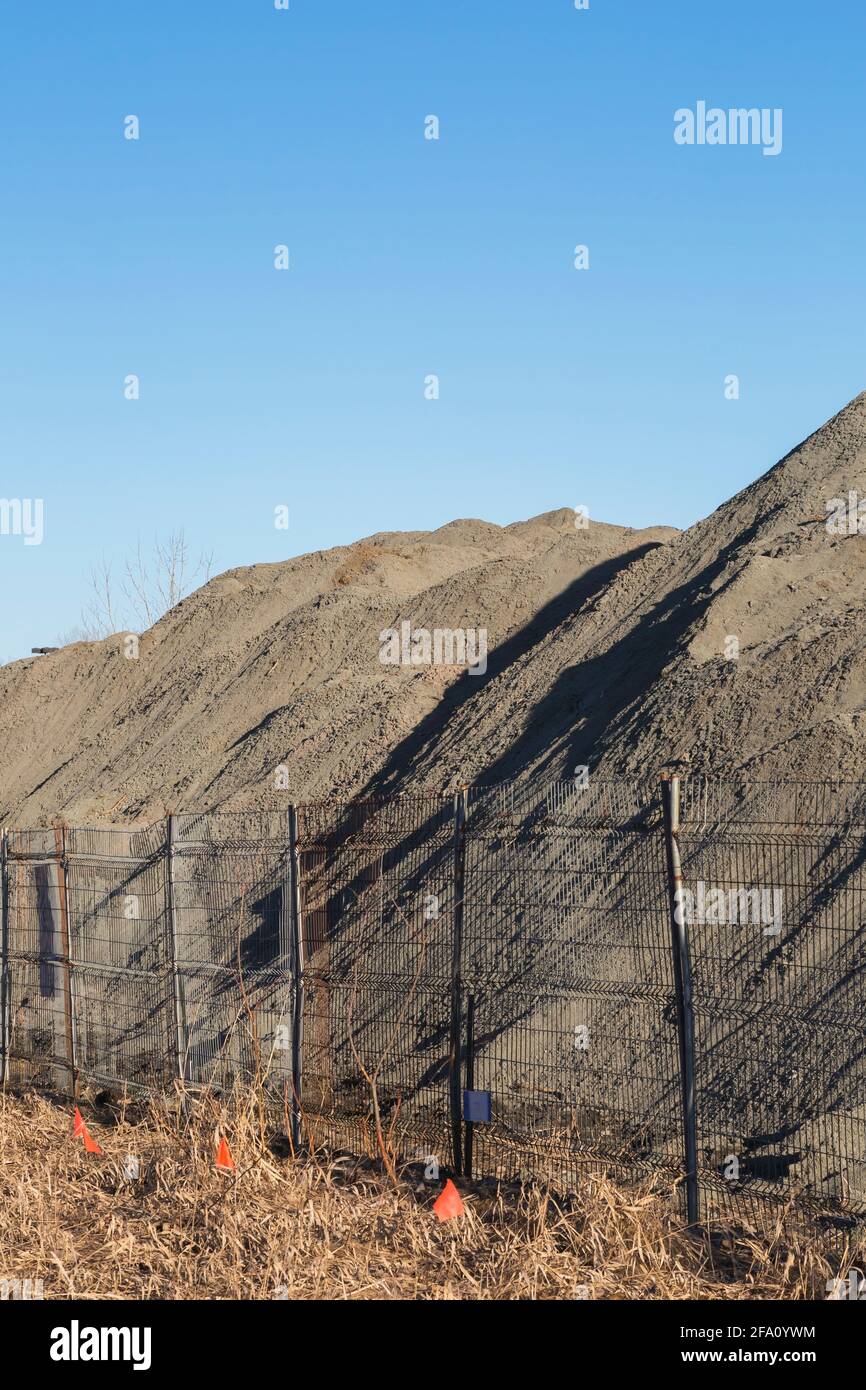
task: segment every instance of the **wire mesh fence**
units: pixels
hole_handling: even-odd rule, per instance
[[[831,1228],[856,1226],[866,1215],[866,1022],[864,1016],[866,789],[863,784],[745,783],[673,779],[661,788],[600,781],[472,788],[454,798],[426,795],[310,804],[264,812],[183,814],[146,828],[9,830],[3,835],[0,1067],[5,1082],[76,1094],[82,1085],[153,1093],[174,1085],[223,1088],[260,1081],[284,1102],[295,1139],[364,1152],[388,1151],[480,1177],[548,1181],[567,1191],[591,1168],[625,1180],[658,1175],[692,1217],[748,1212],[750,1202],[796,1203]]]
[[[745,789],[732,783],[695,784],[686,789],[680,834],[684,883],[691,895],[687,915],[694,988],[696,1094],[699,1182],[704,1213],[740,1205],[743,1198],[785,1201],[793,1191],[830,1226],[849,1227],[866,1213],[866,1019],[864,1012],[864,970],[866,963],[866,799],[863,784],[770,784]]]

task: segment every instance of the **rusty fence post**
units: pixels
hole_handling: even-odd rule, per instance
[[[301,878],[297,807],[293,804],[289,807],[290,897],[290,965],[292,976],[292,1017],[291,1060],[292,1064],[291,1137],[295,1154],[300,1153],[302,1136],[303,1053],[304,997],[304,948],[301,891]]]
[[[680,824],[680,777],[674,776],[662,781],[661,787],[664,821],[670,912],[671,941],[678,1024],[684,1154],[686,1181],[687,1219],[690,1226],[697,1224],[699,1213],[699,1193],[697,1169],[697,1129],[695,1067],[694,1020],[691,969],[679,840]]]
[[[462,1056],[462,988],[466,821],[467,817],[467,793],[465,787],[456,794],[454,804],[454,855],[453,878],[454,895],[452,950],[449,1064],[449,1086],[453,1165],[457,1175],[463,1175],[463,1114],[461,1064]]]

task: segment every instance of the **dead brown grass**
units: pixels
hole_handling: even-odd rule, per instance
[[[396,1184],[368,1163],[278,1158],[261,1138],[257,1108],[248,1102],[234,1107],[207,1097],[171,1114],[166,1110],[84,1113],[104,1156],[90,1156],[71,1136],[71,1108],[35,1095],[0,1095],[0,1279],[43,1279],[45,1298],[182,1299],[710,1299],[825,1297],[826,1280],[836,1267],[813,1243],[787,1244],[779,1231],[700,1238],[682,1231],[662,1191],[620,1191],[603,1177],[589,1177],[567,1206],[538,1190],[512,1194],[478,1188],[464,1191],[465,1215],[442,1226],[430,1210],[441,1184],[426,1184],[404,1171]],[[213,1165],[217,1134],[226,1134],[238,1167],[233,1175],[218,1173]],[[122,1176],[127,1154],[137,1156],[141,1176],[131,1183]]]

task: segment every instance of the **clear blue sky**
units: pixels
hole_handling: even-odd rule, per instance
[[[585,504],[594,518],[633,525],[690,523],[749,481],[866,384],[864,265],[866,127],[861,94],[866,12],[861,0],[730,0],[726,5],[600,0],[577,12],[571,0],[293,0],[287,13],[268,0],[45,3],[5,7],[0,48],[1,496],[45,499],[45,540],[37,547],[0,535],[0,659],[22,655],[77,623],[90,563],[182,526],[193,549],[213,549],[218,570],[347,542],[380,529],[430,528],[467,514],[505,523],[559,506]],[[773,159],[752,147],[679,147],[673,140],[674,110],[697,103],[783,108],[783,153]],[[290,246],[290,271],[272,268],[276,244]],[[575,244],[590,246],[590,270],[573,269]],[[140,141],[122,138],[126,115],[140,117]],[[140,376],[141,399],[124,400],[124,377]],[[424,400],[424,377],[440,376],[440,400]],[[724,399],[726,374],[740,375],[740,400]],[[289,531],[274,529],[273,507],[290,506]],[[424,140],[425,116],[441,120],[440,141]]]

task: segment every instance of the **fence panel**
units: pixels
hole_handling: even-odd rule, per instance
[[[184,1079],[196,1085],[214,1085],[227,1088],[259,1078],[280,1088],[291,1085],[292,978],[289,927],[290,864],[288,814],[263,812],[177,816],[171,863],[171,893],[181,1029],[186,1041],[181,1068]]]
[[[453,893],[451,800],[430,796],[350,803],[317,803],[299,808],[301,907],[305,962],[304,1077],[303,1112],[316,1137],[345,1147],[375,1152],[377,1120],[391,1145],[411,1155],[452,1161],[448,1128],[448,1063]]]
[[[58,1091],[71,1091],[74,1084],[74,1051],[69,994],[71,982],[60,852],[54,830],[9,830],[7,839],[6,960],[7,993],[4,1008],[7,1043],[6,1079],[12,1084],[35,1086]]]
[[[845,1227],[866,1214],[866,1021],[863,1004],[866,963],[866,807],[862,786],[778,783],[759,787],[695,781],[684,786],[680,837],[694,985],[699,1166],[704,1215],[747,1213],[752,1200],[789,1202],[795,1195],[827,1225]]]
[[[631,1178],[660,1169],[673,1181],[682,1175],[678,1061],[665,865],[657,801],[621,784],[598,782],[586,787],[567,782],[541,791],[507,786],[470,793],[467,835],[464,987],[475,1003],[474,1086],[492,1092],[492,1124],[474,1127],[474,1172],[511,1178],[544,1177],[571,1187],[590,1166]]]
[[[171,1028],[171,980],[165,905],[165,845],[163,824],[144,829],[70,829],[63,832],[65,883],[70,946],[72,1025],[77,1073],[96,1086],[154,1089],[170,1083],[174,1072],[174,1039]]]

